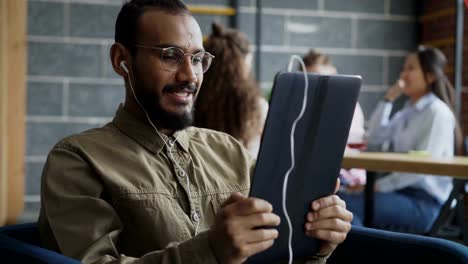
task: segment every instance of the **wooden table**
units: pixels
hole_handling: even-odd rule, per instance
[[[367,170],[367,182],[365,190],[365,205],[364,226],[371,226],[374,208],[373,205],[373,188],[375,181],[375,172],[400,172],[419,173],[455,177],[461,179],[468,180],[468,157],[436,158],[420,155],[404,153],[394,153],[363,152],[357,153],[345,154],[342,164],[342,168],[361,168]]]
[[[435,158],[427,156],[403,153],[390,153],[368,152],[360,152],[362,153],[345,154],[342,164],[342,168],[362,168],[369,171],[392,172],[402,172],[419,173],[436,175],[451,176],[468,180],[468,157],[439,158]]]

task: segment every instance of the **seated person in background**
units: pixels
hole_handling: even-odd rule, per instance
[[[457,123],[453,113],[454,97],[454,91],[443,71],[446,64],[446,58],[440,50],[433,48],[420,46],[417,51],[407,56],[399,81],[388,90],[383,101],[379,103],[371,118],[368,133],[368,146],[370,150],[375,150],[385,144],[390,146],[390,150],[395,152],[423,151],[435,157],[449,157],[454,155],[454,134],[460,143]],[[373,221],[373,227],[406,232],[423,233],[427,232],[437,216],[441,206],[448,197],[452,187],[451,177],[446,177],[394,172],[376,180],[374,201],[375,205]],[[349,209],[355,214],[353,224],[362,224],[363,212],[363,200],[362,186],[357,186],[353,188],[349,187],[346,192],[340,192],[340,197],[346,201]],[[409,100],[402,110],[398,111],[391,119],[389,118],[392,107],[392,102],[403,93],[408,96]]]
[[[241,142],[253,157],[257,157],[264,125],[268,111],[268,103],[261,94],[260,90],[250,74],[252,55],[250,48],[250,43],[245,34],[237,30],[226,28],[217,23],[212,23],[212,33],[204,42],[205,49],[215,56],[212,67],[204,76],[204,81],[195,106],[194,119],[194,126],[216,130],[229,134]]]
[[[348,144],[344,152],[360,151],[365,142],[364,136],[365,132],[364,125],[364,115],[359,103],[357,103],[353,117],[347,142]],[[337,73],[336,68],[333,66],[330,57],[312,48],[303,58],[304,63],[308,72],[311,72],[326,75],[332,75]],[[342,185],[346,186],[361,185],[365,184],[366,180],[366,171],[362,169],[356,169],[354,168],[349,170],[341,169],[340,174],[340,178]],[[349,146],[359,146],[356,148],[352,148]]]
[[[41,210],[38,226],[44,247],[55,250],[86,263],[241,263],[249,257],[270,247],[278,235],[277,230],[263,227],[274,227],[279,224],[280,218],[273,213],[271,204],[263,200],[244,196],[249,193],[253,160],[238,141],[224,133],[190,126],[194,102],[203,80],[203,73],[209,68],[213,56],[204,50],[201,31],[198,24],[185,5],[180,0],[133,0],[124,4],[117,17],[115,41],[110,52],[113,69],[124,78],[126,95],[124,104],[118,109],[113,121],[103,127],[90,130],[61,140],[50,152],[42,175],[41,196]],[[312,263],[324,263],[326,258],[345,238],[350,229],[351,213],[345,209],[345,204],[336,194],[313,201],[304,222],[306,235],[323,240],[317,256],[312,257]]]

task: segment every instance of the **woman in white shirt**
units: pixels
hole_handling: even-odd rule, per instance
[[[379,103],[370,120],[368,134],[368,149],[373,150],[380,150],[407,153],[411,151],[417,151],[436,157],[449,157],[454,155],[454,141],[458,147],[461,143],[461,134],[453,113],[454,97],[454,90],[443,71],[446,64],[446,59],[442,52],[435,48],[420,46],[418,50],[407,57],[399,81],[385,94],[385,100]],[[424,233],[428,231],[438,214],[443,203],[447,199],[452,187],[451,178],[436,176],[417,174],[393,172],[376,180],[374,201],[375,205],[373,223],[374,227],[399,231],[419,233]],[[357,188],[350,188],[339,195],[347,202],[347,206],[355,215],[354,224],[361,224],[364,212],[362,186]],[[392,104],[402,93],[409,98],[403,109],[399,111],[390,119]]]

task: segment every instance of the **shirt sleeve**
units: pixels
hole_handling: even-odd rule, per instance
[[[56,147],[50,153],[43,172],[41,191],[42,209],[39,221],[39,227],[44,244],[51,245],[63,254],[80,260],[84,263],[211,263],[218,263],[208,242],[208,234],[204,232],[193,238],[179,243],[171,243],[169,247],[148,253],[138,258],[124,256],[119,250],[118,244],[119,236],[124,227],[118,215],[111,204],[107,201],[104,186],[98,177],[93,174],[92,166],[73,150],[61,147]]]
[[[417,145],[415,150],[426,151],[433,157],[453,156],[454,135],[455,123],[454,116],[450,113],[446,113],[438,111],[434,113],[434,117],[427,128],[422,128],[420,135],[420,140]],[[376,189],[382,192],[389,192],[408,187],[416,183],[426,176],[425,174],[401,173],[391,173],[391,174],[376,181]]]
[[[373,113],[369,121],[367,138],[368,142],[368,148],[371,150],[380,150],[380,146],[386,142],[390,140],[394,130],[395,123],[399,120],[398,113],[390,121],[390,115],[393,107],[392,103],[388,102],[380,102],[377,106],[376,110]]]

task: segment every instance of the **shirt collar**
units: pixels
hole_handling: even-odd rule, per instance
[[[146,123],[142,122],[134,117],[128,112],[124,110],[122,105],[120,105],[112,122],[118,129],[141,145],[153,152],[157,154],[164,149],[164,144],[168,139],[172,142],[176,141],[181,148],[188,153],[189,145],[189,141],[188,136],[185,130],[181,130],[176,132],[170,137],[160,132],[161,137],[157,134],[153,127]]]
[[[435,100],[437,99],[437,97],[434,93],[430,92],[429,92],[418,100],[414,105],[408,100],[406,104],[406,107],[408,107],[408,109],[414,109],[418,111],[421,111],[429,105]]]
[[[429,92],[418,100],[414,106],[418,111],[419,111],[423,110],[426,106],[430,105],[437,97],[431,92]]]

